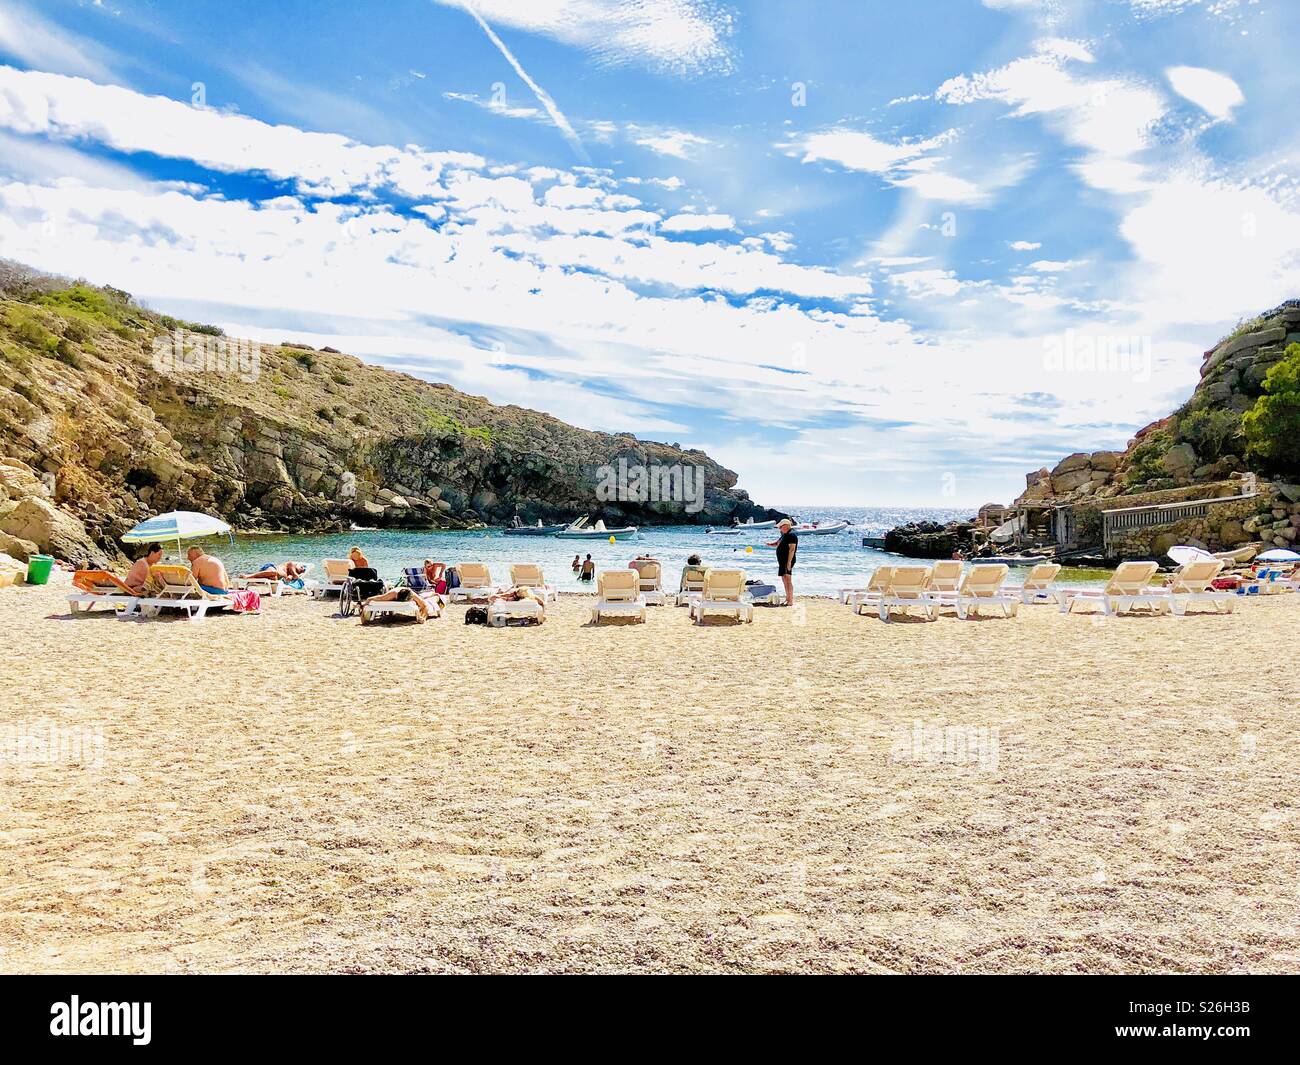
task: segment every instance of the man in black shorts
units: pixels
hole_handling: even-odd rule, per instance
[[[792,606],[794,596],[792,574],[797,554],[798,538],[793,532],[791,519],[783,519],[777,524],[781,534],[777,541],[770,542],[766,545],[775,547],[778,566],[778,576],[782,579],[785,593],[785,606]]]

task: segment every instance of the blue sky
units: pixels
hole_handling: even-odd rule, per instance
[[[1280,0],[978,0],[916,3],[671,0],[404,0],[373,7],[340,2],[188,4],[131,0],[0,2],[0,255],[128,289],[153,306],[257,338],[331,345],[492,399],[544,409],[576,424],[701,447],[734,469],[759,502],[970,505],[1016,496],[1026,472],[1077,450],[1116,447],[1191,392],[1203,350],[1240,319],[1300,292],[1300,215],[1295,196],[1296,19]]]

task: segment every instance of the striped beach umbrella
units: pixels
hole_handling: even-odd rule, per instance
[[[128,543],[140,543],[176,541],[178,548],[183,540],[200,538],[208,536],[230,534],[231,527],[220,519],[203,513],[179,511],[160,514],[143,521],[121,537],[122,541]]]

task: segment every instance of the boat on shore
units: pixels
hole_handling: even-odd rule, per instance
[[[543,525],[540,518],[534,526],[518,524],[503,530],[505,536],[537,536],[556,535],[568,526],[564,523],[549,525]]]
[[[559,538],[576,539],[607,539],[611,537],[618,539],[629,539],[637,534],[638,528],[634,526],[615,528],[607,528],[603,520],[598,520],[594,526],[588,526],[585,516],[553,534]]]

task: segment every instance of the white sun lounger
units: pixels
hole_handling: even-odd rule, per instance
[[[1232,613],[1237,598],[1234,592],[1213,589],[1211,585],[1223,569],[1223,560],[1189,562],[1176,571],[1167,585],[1150,590],[1168,597],[1171,611],[1178,616],[1185,616],[1189,606],[1195,603],[1207,603],[1212,604],[1216,613]]]
[[[696,598],[702,593],[707,572],[707,567],[701,566],[687,566],[683,572],[680,589],[676,595],[675,602],[678,607],[689,606],[692,598]]]
[[[960,620],[976,616],[982,608],[996,606],[1008,617],[1014,617],[1021,602],[1020,594],[1002,589],[1009,571],[1007,564],[976,564],[965,576],[958,590],[935,592],[932,587],[928,594],[937,611],[947,607],[954,607]]]
[[[76,590],[67,597],[70,609],[74,615],[80,611],[91,612],[97,607],[106,607],[116,610],[133,608],[139,596],[114,574],[101,570],[81,570],[74,575],[73,584]]]
[[[872,574],[867,585],[860,588],[844,589],[845,601],[857,614],[865,613],[864,608],[877,609],[880,598],[888,586],[894,567],[890,566],[879,566]]]
[[[324,559],[323,564],[323,580],[307,582],[309,590],[314,598],[322,599],[331,594],[339,594],[349,575],[352,563],[347,559]]]
[[[662,569],[660,563],[655,560],[641,560],[637,566],[633,567],[639,574],[639,591],[649,605],[664,605],[666,601],[665,593],[662,588]]]
[[[134,605],[118,614],[121,620],[142,616],[155,618],[164,608],[184,611],[190,621],[202,621],[210,609],[225,609],[233,605],[229,596],[215,595],[204,590],[187,567],[176,565],[155,565],[150,568],[151,595],[138,598]]]
[[[449,590],[449,601],[454,602],[461,598],[467,602],[477,599],[488,599],[495,591],[488,566],[480,563],[461,563],[456,566],[460,581],[460,586]]]
[[[920,608],[931,621],[936,617],[934,604],[927,594],[931,569],[926,566],[899,566],[893,567],[886,587],[878,601],[878,613],[881,621],[888,621],[895,610],[905,615],[912,609]]]
[[[636,616],[643,623],[646,618],[646,601],[640,593],[640,579],[637,570],[629,568],[600,571],[597,580],[597,599],[592,608],[591,620],[594,624],[607,614]]]
[[[1051,587],[1062,567],[1055,563],[1038,563],[1031,568],[1020,588],[1009,590],[1019,593],[1022,602],[1028,604],[1050,602],[1057,602],[1057,594]]]
[[[1061,612],[1070,613],[1075,603],[1092,603],[1100,605],[1105,616],[1115,616],[1130,612],[1139,606],[1145,606],[1157,613],[1163,613],[1172,608],[1167,591],[1149,587],[1149,582],[1158,570],[1158,563],[1130,561],[1120,564],[1103,590],[1062,590],[1058,594]]]
[[[546,583],[543,570],[540,565],[528,563],[511,564],[510,570],[511,584],[517,587],[525,587],[537,590],[542,593],[545,602],[558,602],[558,593],[555,587]]]
[[[699,597],[691,600],[690,611],[697,624],[701,624],[708,613],[722,613],[734,615],[738,620],[753,623],[753,606],[746,596],[745,574],[742,570],[722,569],[709,569],[706,574],[704,587]]]
[[[545,619],[545,605],[531,598],[517,601],[491,601],[487,609],[488,624],[495,627],[506,626],[510,621],[519,619],[539,622]]]
[[[393,600],[363,603],[361,614],[362,621],[367,622],[384,615],[404,616],[418,618],[420,610],[414,600],[403,602]],[[439,618],[442,612],[441,596],[431,591],[423,595],[413,591],[412,596],[418,596],[424,604],[430,619]]]

